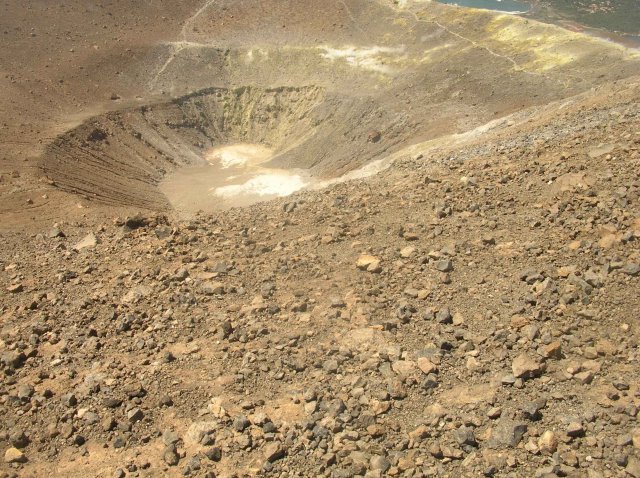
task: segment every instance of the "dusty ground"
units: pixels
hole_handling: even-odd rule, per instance
[[[116,1],[89,9],[84,3],[7,2],[0,30],[10,46],[1,50],[0,139],[2,143],[0,301],[0,446],[3,476],[494,476],[640,477],[639,366],[637,301],[640,276],[640,84],[637,52],[517,18],[459,11],[429,3],[327,2],[310,9],[307,2],[181,2],[180,6],[155,1],[135,6]],[[320,182],[374,163],[389,167],[377,175],[246,207],[188,217],[177,213],[157,185],[178,168],[203,164],[210,148],[236,142],[261,143],[277,152],[269,167],[301,167]]]

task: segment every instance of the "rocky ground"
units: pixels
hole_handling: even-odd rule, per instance
[[[0,424],[1,476],[207,477],[256,476],[353,476],[640,477],[640,366],[638,307],[640,284],[640,82],[631,80],[588,95],[578,101],[455,146],[441,145],[398,160],[391,168],[371,179],[344,183],[280,200],[184,221],[148,213],[99,222],[89,214],[85,221],[61,222],[38,231],[2,233],[0,330]]]

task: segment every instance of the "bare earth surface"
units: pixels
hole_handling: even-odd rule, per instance
[[[635,50],[524,19],[421,2],[259,2],[255,1],[159,2],[127,2],[5,2],[0,20],[0,201],[0,477],[276,476],[281,477],[640,477],[640,365],[638,305],[640,279],[640,58]]]

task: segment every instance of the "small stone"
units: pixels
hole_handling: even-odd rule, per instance
[[[250,423],[246,416],[240,416],[235,419],[233,423],[233,427],[236,431],[241,432],[242,432],[251,425],[250,424]]]
[[[12,447],[7,449],[4,456],[4,461],[7,463],[25,463],[27,460],[25,454],[16,448]]]
[[[513,374],[507,374],[501,378],[501,383],[504,385],[513,385],[516,383],[516,379]]]
[[[405,259],[409,258],[413,256],[416,250],[416,248],[412,246],[408,246],[403,248],[400,250],[400,256]]]
[[[339,366],[338,361],[334,359],[330,359],[326,361],[325,361],[322,366],[324,371],[328,372],[329,373],[337,373]]]
[[[220,447],[212,447],[205,451],[205,456],[210,460],[215,462],[219,462],[222,458],[222,451]]]
[[[50,238],[65,237],[65,235],[60,229],[56,228],[51,228],[47,233],[47,237]]]
[[[616,380],[612,383],[615,388],[620,391],[624,391],[629,390],[630,387],[628,383],[624,381],[620,380]]]
[[[420,370],[427,375],[431,373],[437,373],[438,369],[436,365],[434,364],[428,359],[424,357],[421,357],[417,359],[417,365]]]
[[[541,365],[537,361],[526,355],[522,354],[515,359],[512,363],[512,369],[513,375],[517,378],[523,378],[523,379],[535,377],[541,374],[542,370]]]
[[[177,449],[175,444],[171,444],[164,449],[163,455],[163,459],[168,466],[175,466],[179,464],[180,458],[179,454],[177,453]]]
[[[179,436],[175,431],[171,429],[168,429],[163,432],[162,437],[163,442],[165,446],[169,446],[176,443],[180,441],[180,437]]]
[[[109,416],[104,418],[101,424],[102,428],[103,431],[107,432],[112,430],[117,426],[117,422],[116,421],[113,417]]]
[[[342,298],[338,297],[332,297],[330,301],[330,307],[333,308],[338,308],[338,309],[347,307],[345,302]]]
[[[196,456],[192,456],[189,460],[186,466],[183,471],[183,475],[186,474],[192,474],[197,471],[201,469],[201,464],[200,457]]]
[[[580,423],[576,422],[572,422],[567,426],[566,433],[569,437],[578,437],[583,436],[585,432],[583,427]]]
[[[125,391],[128,397],[131,398],[141,398],[145,397],[147,393],[143,386],[138,384],[126,388]]]
[[[376,273],[381,272],[382,269],[380,265],[380,261],[377,257],[370,255],[365,254],[359,257],[356,262],[356,267],[361,270],[365,270],[372,273]]]
[[[458,428],[454,433],[455,438],[459,445],[468,445],[473,446],[477,445],[473,430],[473,429],[469,427],[463,425]]]
[[[383,473],[387,472],[391,466],[391,464],[387,458],[383,456],[378,455],[374,455],[370,460],[370,467],[372,470],[379,471]]]
[[[76,405],[77,405],[77,399],[75,395],[71,393],[70,394],[66,394],[61,397],[61,400],[64,405],[68,407],[72,407]]]
[[[129,422],[134,423],[140,421],[144,416],[143,412],[138,408],[133,408],[127,412],[127,417],[129,421]]]
[[[203,283],[200,287],[201,292],[206,295],[212,296],[213,295],[220,295],[224,294],[225,290],[224,284],[221,282],[214,282],[208,281]]]
[[[403,236],[402,237],[407,241],[415,241],[419,239],[419,235],[417,233],[411,232],[404,232]]]
[[[10,443],[16,448],[20,449],[26,447],[30,442],[28,438],[25,434],[23,430],[17,429],[10,434],[9,439]]]
[[[549,359],[553,358],[554,359],[560,359],[562,354],[561,353],[561,343],[558,341],[554,341],[542,347],[541,354],[544,358]]]
[[[640,449],[640,428],[637,428],[632,431],[632,442],[634,447]]]
[[[25,353],[12,351],[13,352],[8,352],[3,354],[0,358],[0,362],[8,367],[15,369],[21,368],[24,364],[27,359]]]
[[[159,226],[155,227],[154,232],[157,238],[161,240],[164,239],[168,238],[172,235],[172,231],[170,227],[161,225]]]
[[[494,448],[502,446],[513,447],[517,446],[521,440],[528,427],[525,423],[518,423],[502,418],[496,427],[493,429],[490,440],[488,442],[489,447]]]
[[[539,420],[541,417],[540,410],[546,406],[546,399],[542,398],[534,401],[527,402],[522,408],[523,414],[525,418],[534,421]]]
[[[305,402],[311,402],[317,399],[317,391],[313,388],[307,388],[303,394],[303,398]]]
[[[590,384],[593,380],[595,374],[591,371],[584,371],[578,373],[574,375],[574,379],[578,381],[580,383],[584,385]]]
[[[173,277],[173,280],[181,282],[182,281],[186,280],[189,276],[189,271],[185,268],[184,267],[177,270]]]
[[[626,465],[625,471],[634,478],[640,478],[640,459],[637,458],[633,456],[631,456],[628,460],[627,467]]]
[[[281,447],[279,443],[274,442],[269,444],[264,448],[265,459],[270,463],[272,463],[283,458],[286,454],[285,450]]]
[[[556,450],[558,445],[558,440],[554,432],[550,430],[546,430],[541,436],[538,440],[537,446],[541,453],[549,455],[553,454]]]
[[[450,324],[453,322],[453,318],[451,313],[448,307],[444,307],[438,311],[435,317],[438,322],[444,324]]]
[[[32,386],[28,384],[23,384],[18,387],[17,392],[17,397],[23,401],[27,402],[33,395],[35,391],[34,390]]]
[[[163,395],[159,400],[159,405],[163,407],[169,407],[173,406],[173,402],[172,398],[168,395]]]
[[[9,286],[8,286],[6,290],[10,293],[19,293],[23,291],[24,289],[23,285],[21,284],[13,284]]]
[[[122,403],[122,400],[110,397],[107,397],[103,399],[103,405],[107,408],[115,408],[119,407]]]
[[[631,276],[636,276],[640,274],[640,265],[633,263],[627,263],[622,267],[621,271],[625,274]]]
[[[210,442],[210,438],[214,436],[217,425],[214,421],[196,421],[190,425],[184,437],[185,442],[189,446],[195,444],[201,444]]]
[[[126,444],[126,440],[121,436],[117,436],[113,442],[113,447],[114,449],[118,449],[123,448]]]
[[[435,262],[435,269],[441,272],[449,272],[453,270],[453,265],[451,260],[447,259],[443,259]]]
[[[416,367],[416,363],[412,361],[404,360],[399,360],[393,362],[391,366],[392,370],[397,374],[402,377],[407,377],[411,375],[414,371]]]
[[[443,457],[442,449],[441,449],[440,445],[436,442],[435,442],[430,445],[428,450],[430,454],[434,457],[439,459]]]
[[[80,241],[73,246],[73,250],[79,251],[83,249],[91,248],[95,247],[98,243],[96,236],[92,233],[89,233]]]
[[[73,424],[68,422],[63,424],[62,424],[60,428],[60,434],[63,438],[67,439],[71,437],[76,430]]]

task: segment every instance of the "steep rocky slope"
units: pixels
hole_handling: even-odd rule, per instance
[[[601,87],[570,100],[522,111],[483,130],[419,144],[399,153],[393,166],[374,177],[296,194],[290,198],[182,221],[150,213],[102,222],[93,217],[61,223],[32,235],[5,232],[0,257],[2,273],[0,425],[4,476],[361,476],[640,477],[640,388],[637,303],[640,277],[640,109],[640,83],[633,79]]]

